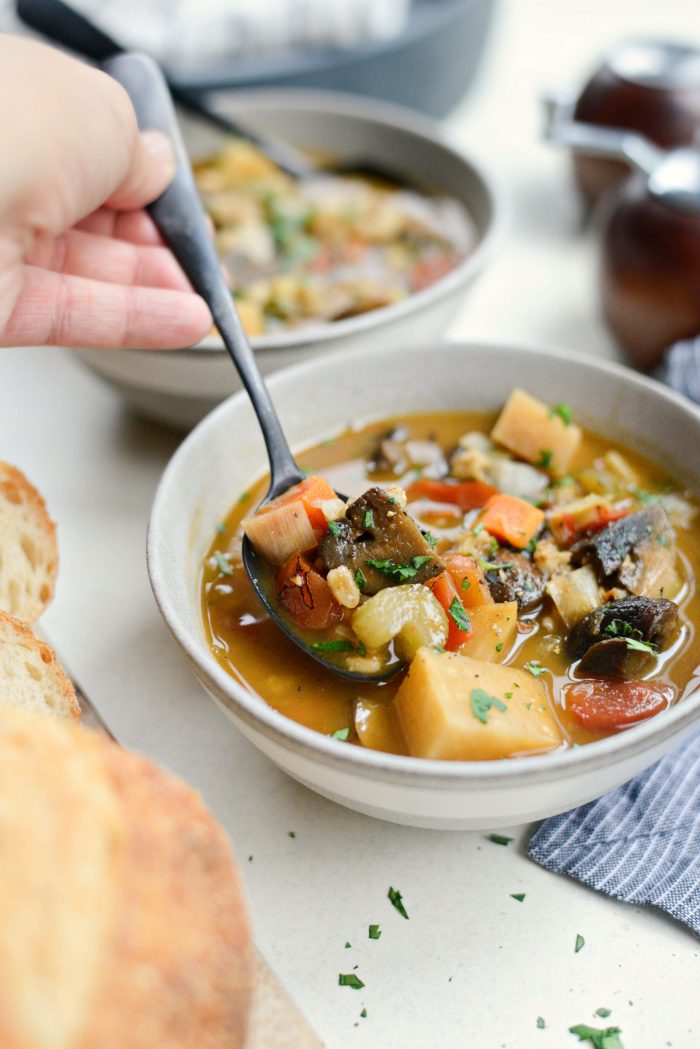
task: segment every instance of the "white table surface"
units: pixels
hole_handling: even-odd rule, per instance
[[[612,901],[530,863],[524,852],[530,828],[513,828],[514,843],[503,849],[482,834],[421,831],[373,821],[317,797],[276,770],[225,720],[196,683],[159,617],[145,576],[144,539],[149,507],[161,473],[179,438],[125,413],[115,395],[59,349],[0,350],[0,456],[22,467],[45,494],[59,526],[61,569],[57,596],[43,627],[122,742],[162,761],[197,786],[232,836],[243,868],[258,944],[330,1049],[422,1049],[434,1045],[442,1049],[558,1049],[577,1044],[566,1028],[577,1023],[620,1025],[626,1049],[690,1049],[700,1044],[698,987],[699,944],[686,930],[656,913]],[[515,224],[501,254],[470,295],[450,335],[571,347],[610,357],[614,350],[597,314],[594,241],[578,236],[576,207],[566,186],[566,160],[538,142],[537,92],[548,85],[576,82],[607,44],[626,33],[647,32],[684,39],[700,32],[697,2],[511,0],[502,4],[478,88],[446,125],[457,141],[499,170],[515,201]],[[402,920],[385,898],[390,884],[402,891],[411,920]],[[361,992],[337,986],[338,973],[354,969],[367,984]],[[381,940],[368,940],[368,923],[381,924]],[[598,1006],[613,1009],[608,1021],[593,1016]],[[577,932],[587,940],[583,950],[573,953]],[[509,895],[526,892],[524,904]]]

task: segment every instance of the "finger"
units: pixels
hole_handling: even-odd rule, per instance
[[[105,208],[100,208],[76,223],[75,228],[80,230],[114,238],[136,244],[147,245],[160,245],[164,243],[162,238],[149,215],[143,210],[120,212]]]
[[[60,273],[69,274],[118,284],[168,288],[191,292],[191,287],[172,254],[164,247],[141,246],[78,230],[71,230],[61,237],[38,236],[25,260],[27,264]]]
[[[169,184],[175,172],[175,159],[172,146],[168,138],[161,131],[147,130],[138,133],[133,142],[128,169],[120,184],[106,201],[107,206],[120,210],[130,210],[142,207],[159,197]]]
[[[0,334],[0,344],[9,346],[41,344],[101,348],[176,348],[191,345],[210,333],[212,321],[208,308],[201,298],[193,293],[112,284],[25,266],[23,276],[23,286],[9,320]]]

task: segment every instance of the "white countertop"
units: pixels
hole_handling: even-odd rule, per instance
[[[696,994],[700,945],[687,930],[651,911],[617,903],[534,865],[524,855],[529,828],[514,828],[515,842],[506,848],[490,843],[483,833],[446,833],[397,827],[355,814],[315,796],[276,770],[227,722],[196,683],[160,618],[147,584],[144,554],[146,521],[157,482],[178,436],[126,415],[115,395],[59,349],[0,350],[0,456],[19,465],[42,490],[59,525],[61,568],[57,597],[42,625],[70,668],[122,742],[153,756],[195,784],[233,837],[244,873],[259,946],[330,1049],[426,1049],[565,1049],[578,1043],[566,1030],[573,1024],[619,1025],[626,1049],[694,1049],[700,1042]],[[503,251],[469,296],[451,335],[566,346],[611,357],[614,350],[597,314],[594,241],[578,236],[576,206],[566,186],[566,160],[538,142],[537,92],[548,85],[575,83],[606,45],[625,33],[646,32],[684,39],[698,22],[696,2],[503,0],[480,83],[447,129],[465,147],[500,171],[515,200],[515,225]],[[402,919],[385,898],[390,885],[401,890],[411,920]],[[361,992],[337,986],[338,973],[354,971],[367,984]],[[380,941],[368,940],[369,923],[383,927]],[[598,1006],[613,1010],[607,1021],[594,1017]],[[577,932],[587,940],[583,950],[573,953]],[[526,892],[523,904],[509,895]]]

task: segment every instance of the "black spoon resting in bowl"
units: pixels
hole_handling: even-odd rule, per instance
[[[168,188],[147,210],[195,289],[207,303],[220,334],[252,403],[262,431],[270,463],[270,483],[262,507],[305,478],[295,461],[235,309],[231,293],[224,280],[216,251],[211,239],[185,150],[181,140],[174,109],[167,85],[157,65],[145,55],[125,53],[109,59],[102,68],[123,85],[131,98],[140,128],[163,131],[173,143],[176,159],[176,173]],[[270,570],[244,535],[242,550],[244,567],[257,594],[273,620],[283,633],[312,658],[337,675],[365,683],[389,678],[401,668],[403,663],[391,663],[376,674],[353,672],[334,662],[296,633],[292,626],[281,614],[270,588]]]

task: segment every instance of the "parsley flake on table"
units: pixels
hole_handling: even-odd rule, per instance
[[[375,924],[370,924],[368,932],[369,938],[373,940],[378,940],[381,936],[381,929],[379,925]]]
[[[367,1016],[367,1010],[368,1009],[364,1008],[361,1010],[360,1017],[362,1018],[366,1018]]]
[[[532,676],[537,678],[541,676],[546,672],[546,668],[541,667],[536,661],[531,661],[526,663],[524,667],[525,670],[529,671]]]
[[[544,1018],[540,1016],[537,1017],[536,1025],[538,1029],[544,1029],[546,1028],[546,1024]]]
[[[610,1016],[612,1011],[611,1009],[602,1007],[595,1010],[595,1015],[602,1018],[606,1018]]]
[[[515,894],[510,894],[512,898],[519,902],[523,902],[526,897],[526,893],[513,893]]]
[[[471,631],[471,625],[469,617],[462,604],[458,596],[454,596],[448,610],[451,618],[459,630],[466,632]]]
[[[550,408],[549,413],[549,418],[558,416],[567,427],[572,423],[572,409],[570,405],[564,402]]]
[[[585,940],[583,936],[579,933],[576,937],[575,946],[575,953],[579,953],[585,944]]]
[[[580,1042],[588,1041],[596,1049],[625,1049],[619,1037],[621,1030],[619,1027],[611,1027],[604,1029],[594,1028],[584,1024],[580,1024],[569,1028],[569,1032],[577,1036]]]
[[[296,832],[292,831],[288,831],[288,837],[292,838],[292,839],[296,838]]]
[[[487,840],[491,841],[491,842],[501,846],[507,846],[515,839],[502,835],[495,833],[491,834],[487,835]]]
[[[233,575],[233,571],[230,564],[225,555],[218,551],[214,552],[214,559],[221,574],[229,576]]]
[[[337,521],[332,520],[328,522],[328,530],[333,537],[337,537],[340,533],[340,527]]]
[[[475,718],[484,724],[487,724],[489,711],[494,707],[502,712],[507,710],[506,704],[500,699],[491,695],[482,689],[473,689],[470,694],[470,704],[472,712]]]
[[[354,973],[348,974],[339,974],[338,981],[339,986],[346,986],[357,990],[362,989],[365,985],[361,979]]]
[[[350,728],[346,726],[346,727],[339,729],[334,732],[330,734],[330,738],[336,740],[342,741],[346,741],[349,737],[350,733]]]
[[[402,894],[397,890],[392,887],[390,887],[387,894],[388,898],[394,907],[403,918],[408,919],[409,917],[406,911],[403,903]]]
[[[346,941],[345,946],[346,949],[351,948],[352,944],[348,941]]]

